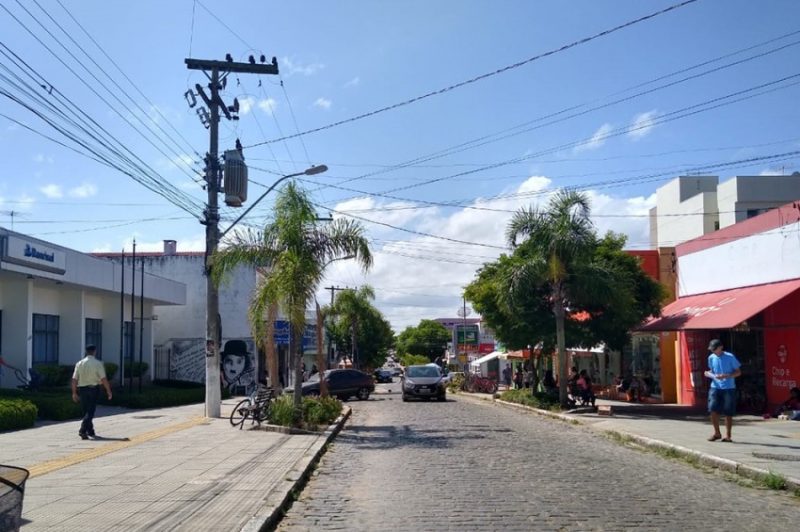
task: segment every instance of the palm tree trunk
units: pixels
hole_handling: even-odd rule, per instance
[[[295,423],[299,426],[302,416],[302,386],[303,340],[303,330],[299,327],[290,325],[292,332],[292,337],[295,350],[294,363],[294,409]]]
[[[278,357],[274,337],[274,326],[278,311],[278,304],[271,304],[268,309],[267,316],[267,323],[265,345],[265,349],[267,365],[267,369],[269,377],[269,384],[276,393],[281,392]]]
[[[564,405],[567,403],[567,395],[568,391],[567,382],[567,378],[565,336],[565,309],[562,297],[557,297],[553,303],[553,310],[556,320],[557,347],[559,366],[559,399],[561,404]]]
[[[320,380],[320,396],[325,397],[328,395],[327,384],[324,379],[324,373],[326,369],[326,353],[323,352],[323,318],[321,309],[318,302],[316,305],[316,318],[317,322],[316,326],[317,342],[317,368],[319,372]]]

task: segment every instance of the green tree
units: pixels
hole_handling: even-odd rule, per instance
[[[369,286],[364,286],[356,290],[345,290],[336,295],[333,306],[325,311],[333,318],[329,323],[328,328],[329,333],[341,349],[348,351],[352,354],[354,363],[361,367],[374,367],[383,362],[388,351],[392,347],[394,340],[394,334],[389,323],[372,303],[375,297],[373,289]]]
[[[436,321],[423,319],[416,327],[409,326],[397,336],[396,345],[397,351],[399,355],[411,354],[427,356],[432,361],[445,354],[447,344],[452,338],[451,332],[445,327]]]
[[[294,403],[296,416],[301,413],[302,355],[302,336],[305,329],[306,311],[324,274],[325,267],[333,261],[353,256],[366,272],[373,262],[363,227],[352,220],[337,219],[332,222],[319,223],[317,213],[306,192],[291,181],[279,191],[274,207],[273,219],[260,231],[236,232],[232,243],[214,255],[212,270],[215,282],[220,283],[240,264],[255,266],[264,273],[251,299],[249,317],[254,337],[258,345],[271,340],[268,336],[264,316],[271,308],[280,307],[286,314],[292,330],[293,344],[298,349],[294,355],[295,378]]]
[[[509,277],[509,293],[512,298],[531,290],[545,290],[556,322],[556,342],[559,365],[559,394],[562,404],[567,402],[567,363],[565,333],[568,310],[576,310],[571,306],[574,301],[599,303],[604,301],[611,306],[624,303],[627,294],[622,285],[622,278],[609,262],[596,261],[594,253],[597,246],[596,234],[590,218],[590,208],[587,196],[579,192],[561,190],[553,196],[546,208],[533,208],[523,209],[515,213],[507,228],[507,238],[510,245],[515,248],[515,254],[522,259]]]

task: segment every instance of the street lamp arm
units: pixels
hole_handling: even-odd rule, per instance
[[[304,175],[315,175],[327,171],[327,165],[320,165],[318,166],[314,166],[302,172],[287,175],[282,177],[277,180],[259,197],[238,217],[233,222],[227,229],[220,234],[219,238],[220,240],[235,226],[260,202],[273,190],[282,182],[288,179]]]

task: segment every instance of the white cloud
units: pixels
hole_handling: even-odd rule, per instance
[[[650,134],[655,126],[655,121],[657,114],[657,110],[654,109],[643,113],[640,113],[635,116],[627,133],[627,136],[633,140],[638,140]]]
[[[330,108],[332,104],[331,100],[327,99],[323,97],[319,97],[313,104],[313,106],[323,109],[327,109],[326,110]]]
[[[176,155],[168,159],[164,157],[158,158],[157,165],[160,171],[180,171],[182,174],[185,170],[196,174],[199,170],[196,166],[200,163],[186,153],[182,154]]]
[[[36,163],[43,164],[43,163],[52,164],[54,163],[54,160],[52,156],[46,155],[42,153],[39,153],[35,155],[34,160]]]
[[[140,233],[134,233],[133,235],[122,240],[118,247],[123,248],[127,251],[132,251],[133,238],[136,238],[136,246],[137,252],[149,252],[151,253],[163,251],[163,240],[151,241],[146,241],[140,240]],[[176,238],[177,242],[177,252],[204,251],[206,243],[205,234],[196,234],[184,239]],[[173,236],[165,234],[163,238],[168,240]]]
[[[40,192],[48,198],[54,199],[63,197],[63,194],[61,186],[54,184],[49,184],[39,188]]]
[[[69,196],[76,198],[87,198],[96,195],[98,190],[96,186],[90,183],[84,183],[76,187],[71,188],[68,192]]]
[[[277,107],[277,101],[270,97],[262,100],[258,102],[258,107],[264,112],[271,115],[274,113]]]
[[[584,151],[592,150],[600,148],[606,141],[606,136],[611,132],[613,127],[610,123],[604,123],[593,135],[590,139],[574,148],[572,152],[577,153]]]
[[[358,86],[360,83],[360,77],[356,76],[344,84],[343,87],[346,88]]]
[[[315,63],[303,64],[287,56],[282,59],[279,66],[281,72],[285,77],[289,77],[295,74],[299,74],[309,76],[314,74],[325,67],[325,65],[321,63]]]
[[[244,115],[248,114],[252,109],[256,103],[256,99],[252,97],[240,97],[242,98],[237,98],[239,102],[239,114]]]
[[[371,284],[376,290],[376,306],[382,310],[397,331],[424,318],[453,317],[460,305],[462,288],[474,278],[475,271],[484,263],[494,260],[506,246],[505,231],[512,214],[521,207],[547,203],[553,193],[551,180],[544,176],[534,176],[501,192],[504,197],[475,199],[466,205],[483,209],[437,207],[420,209],[407,209],[410,203],[363,196],[340,203],[334,210],[420,232],[483,245],[472,245],[402,232],[383,226],[364,222],[375,258],[372,270],[365,276],[352,261],[332,264],[325,282],[348,286]],[[599,235],[611,230],[629,235],[628,248],[647,247],[649,239],[648,211],[655,203],[655,196],[617,197],[598,191],[588,191],[595,224]],[[317,297],[328,302],[330,294],[321,290]]]

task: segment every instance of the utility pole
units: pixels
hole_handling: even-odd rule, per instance
[[[329,290],[331,293],[331,307],[332,309],[334,304],[335,298],[335,291],[342,291],[347,289],[336,286],[325,287],[325,290]],[[331,339],[329,337],[329,347],[330,351],[328,360],[329,362],[333,361],[334,355],[334,349],[332,345]]]
[[[219,218],[218,197],[221,179],[219,168],[218,140],[220,109],[228,119],[233,120],[231,112],[238,111],[238,102],[234,102],[234,106],[230,108],[223,102],[219,94],[229,73],[278,74],[277,60],[273,56],[271,64],[264,64],[265,58],[261,55],[261,64],[257,64],[251,55],[248,63],[233,62],[232,57],[228,54],[225,61],[203,60],[187,58],[185,64],[189,70],[202,70],[209,79],[210,98],[206,94],[201,85],[196,85],[197,92],[210,110],[210,117],[206,116],[198,110],[198,114],[207,126],[210,134],[209,152],[206,157],[205,178],[208,200],[202,222],[206,227],[205,273],[207,278],[206,334],[207,338],[206,367],[206,390],[205,413],[207,417],[220,418],[220,405],[221,401],[219,356],[221,340],[219,310],[219,292],[211,277],[211,259],[219,244]]]

